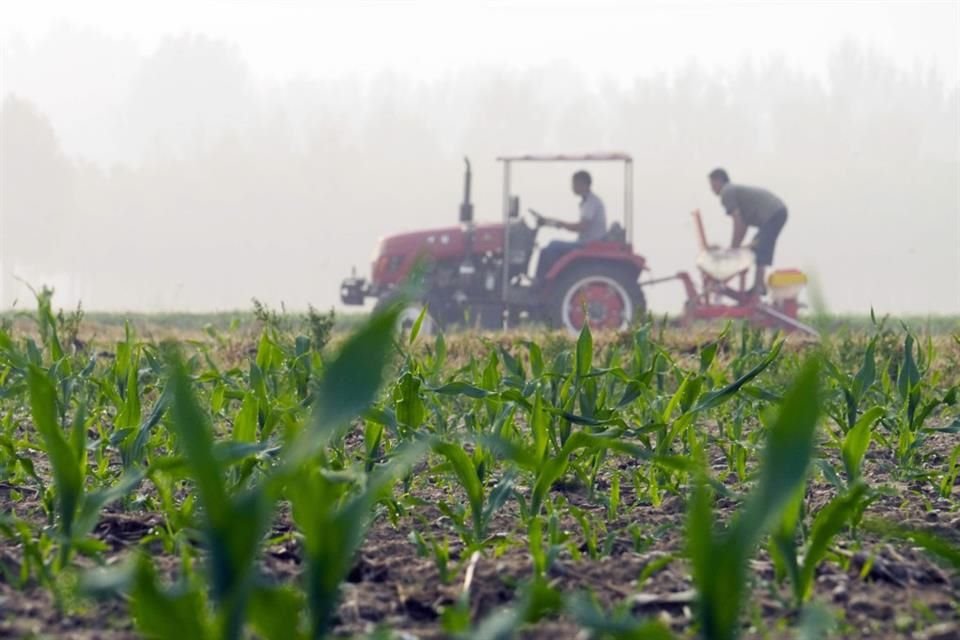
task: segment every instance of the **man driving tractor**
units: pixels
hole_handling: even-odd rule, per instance
[[[726,212],[732,218],[734,227],[731,248],[740,248],[749,227],[755,227],[757,231],[749,245],[756,257],[756,277],[751,293],[756,296],[765,295],[766,289],[764,277],[766,268],[772,264],[776,241],[787,219],[787,208],[783,201],[768,190],[731,183],[729,176],[723,168],[717,168],[709,174],[710,185],[714,193],[719,196]]]
[[[572,223],[537,215],[541,224],[579,233],[577,241],[566,241],[554,240],[541,250],[538,260],[537,271],[537,278],[544,276],[552,265],[565,253],[589,242],[603,239],[607,232],[605,207],[601,199],[591,191],[592,177],[587,171],[581,170],[572,175],[572,191],[582,198],[579,207],[579,222]]]

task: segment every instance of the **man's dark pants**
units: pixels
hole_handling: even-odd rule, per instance
[[[755,238],[754,249],[757,265],[762,266],[768,266],[772,265],[773,258],[776,242],[781,231],[787,220],[787,209],[782,209],[776,213],[766,222],[758,228]]]
[[[575,241],[562,241],[556,240],[551,242],[542,249],[539,255],[537,269],[537,278],[540,279],[544,277],[552,266],[566,253],[580,247],[583,243]]]

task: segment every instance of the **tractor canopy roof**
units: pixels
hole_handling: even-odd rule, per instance
[[[533,154],[500,156],[496,160],[511,162],[517,161],[524,162],[566,162],[573,161],[577,162],[582,161],[615,161],[632,162],[632,158],[629,154],[621,152],[597,152],[595,153],[567,154]]]

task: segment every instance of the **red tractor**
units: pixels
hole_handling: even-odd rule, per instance
[[[460,225],[389,236],[381,240],[372,267],[371,280],[351,276],[340,285],[343,304],[362,305],[368,297],[378,299],[377,307],[390,303],[401,294],[411,302],[401,316],[406,323],[417,317],[425,304],[429,309],[422,330],[456,325],[499,330],[526,318],[577,333],[587,321],[592,329],[623,329],[645,311],[645,299],[638,280],[646,262],[632,248],[632,158],[623,152],[579,155],[528,155],[497,158],[503,167],[503,222],[498,224],[475,224],[471,199],[471,167],[467,159],[464,181],[464,195],[460,210]],[[540,279],[533,274],[532,265],[542,218],[531,210],[531,225],[521,218],[519,198],[511,193],[511,173],[515,164],[531,162],[618,162],[624,165],[624,201],[621,222],[612,223],[605,238],[581,245],[560,257]]]

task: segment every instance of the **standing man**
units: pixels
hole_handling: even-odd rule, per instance
[[[552,265],[565,253],[588,242],[604,239],[607,232],[604,202],[591,191],[592,179],[588,172],[581,170],[575,173],[572,178],[572,191],[582,198],[579,207],[579,222],[572,223],[546,217],[539,217],[543,224],[579,233],[577,242],[565,241],[551,241],[539,254],[537,272],[538,277],[544,276]]]
[[[759,296],[766,293],[764,276],[767,267],[772,264],[776,241],[787,219],[787,208],[783,201],[771,192],[764,189],[731,183],[727,172],[721,168],[717,168],[708,175],[712,191],[719,196],[727,214],[732,218],[734,227],[731,248],[737,248],[741,246],[749,226],[758,229],[749,246],[756,255],[756,276],[752,293]]]

